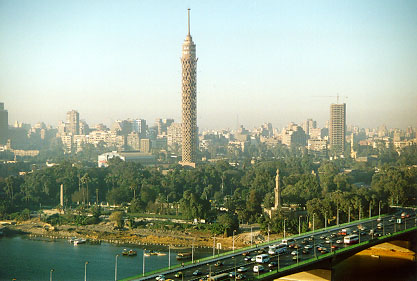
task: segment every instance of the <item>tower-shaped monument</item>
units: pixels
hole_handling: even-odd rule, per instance
[[[276,185],[274,189],[275,195],[275,201],[274,208],[275,210],[279,208],[277,207],[281,207],[281,195],[280,184],[279,169],[277,169],[276,180]]]
[[[190,166],[195,167],[196,160],[198,132],[197,131],[197,122],[196,99],[196,71],[197,65],[196,50],[196,46],[194,43],[190,34],[190,9],[188,9],[188,33],[182,46],[182,55],[181,59],[182,67],[182,160],[181,164],[185,166]]]

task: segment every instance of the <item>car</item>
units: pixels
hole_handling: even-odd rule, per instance
[[[336,249],[339,247],[336,245],[332,245],[331,248],[335,250]]]
[[[155,279],[158,281],[165,281],[165,276],[163,275],[158,275]]]
[[[343,242],[343,240],[339,239],[337,241],[336,239],[336,244],[342,244]]]
[[[355,234],[359,231],[355,229],[356,230],[354,230],[351,232]]]
[[[320,252],[323,254],[328,253],[328,249],[326,248],[321,248]]]
[[[317,248],[318,251],[322,251],[320,250],[324,249],[326,248],[321,245],[318,245]]]
[[[244,256],[249,256],[250,254],[250,252],[246,252],[248,251],[244,252],[241,254]]]
[[[230,278],[234,278],[236,274],[234,271],[233,272],[229,272],[229,276]]]
[[[264,267],[261,265],[255,265],[253,268],[253,272],[258,273],[262,271],[264,271]]]
[[[313,248],[314,247],[310,244],[308,244],[303,247],[308,250]]]
[[[201,274],[203,273],[199,270],[195,270],[192,274],[195,276],[203,275]]]
[[[237,280],[242,280],[246,278],[247,277],[243,274],[237,274],[236,279]]]
[[[331,238],[337,237],[336,236],[335,234],[331,234],[330,237]]]
[[[174,276],[177,278],[179,278],[183,277],[183,272],[179,271],[181,272],[177,272]]]
[[[308,239],[309,241],[313,241],[314,240],[314,236],[310,236]]]
[[[253,262],[257,261],[256,260],[256,255],[255,257],[251,257],[250,261]]]
[[[247,262],[251,261],[252,257],[250,256],[245,256],[244,261],[248,261]]]
[[[320,235],[320,239],[326,239],[326,236],[322,235],[321,237]]]
[[[213,265],[217,267],[220,266],[224,265],[224,262],[222,261],[218,261]]]
[[[273,261],[269,263],[268,266],[270,268],[276,267],[278,264],[277,262]]]
[[[299,250],[295,250],[291,252],[291,256],[292,254],[293,256],[298,254],[301,252]]]
[[[308,240],[306,239],[305,239],[301,241],[302,244],[306,244]]]
[[[261,254],[266,253],[265,249],[260,249],[256,252],[259,254]]]
[[[304,254],[309,254],[310,250],[309,252],[309,249],[303,249],[302,252]]]
[[[292,259],[294,261],[300,261],[301,260],[301,256],[293,256]]]
[[[333,241],[329,239],[324,242],[328,244],[333,243]]]
[[[236,270],[239,272],[245,272],[249,269],[243,266],[240,267]]]

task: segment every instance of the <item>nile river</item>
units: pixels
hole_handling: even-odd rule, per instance
[[[122,246],[104,243],[97,245],[83,244],[75,246],[64,240],[33,240],[19,236],[14,237],[4,237],[0,238],[0,280],[12,280],[14,277],[17,280],[50,280],[50,272],[53,268],[53,280],[84,280],[85,262],[88,261],[87,268],[87,280],[114,280],[115,276],[115,263],[116,255],[121,253],[124,248],[137,250],[138,255],[130,257],[120,255],[118,258],[118,279],[141,274],[143,270],[143,248],[132,246]],[[153,247],[151,248],[167,254],[164,256],[153,256],[145,257],[145,268],[146,272],[161,268],[167,267],[169,262],[167,246],[158,248]],[[196,249],[196,258],[210,255],[211,250],[207,249]],[[177,252],[171,251],[171,265],[177,264],[176,255]]]

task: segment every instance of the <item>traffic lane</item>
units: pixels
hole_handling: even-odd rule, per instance
[[[243,258],[240,254],[235,256],[235,260],[229,258],[225,260],[225,266],[229,268],[218,272],[224,272],[234,270],[234,264],[236,261],[236,268],[249,265],[243,261]],[[325,245],[326,239],[320,239],[320,234],[325,234],[329,235],[335,232],[335,229],[325,231],[321,231],[317,234],[313,236],[315,242],[321,243]],[[393,232],[395,227],[395,223],[386,223],[389,222],[390,218],[386,217],[378,221],[383,223],[385,230]],[[280,267],[291,264],[293,263],[292,258],[289,254],[280,256]],[[375,219],[361,224],[367,228],[367,229],[372,228],[379,222]],[[415,218],[405,218],[403,224],[411,223],[413,219],[415,223]],[[308,235],[295,239],[298,243],[302,242],[306,238],[308,239]],[[362,234],[361,236],[364,240],[360,242],[371,239],[368,234]],[[305,259],[310,258],[315,255],[313,250],[310,254],[306,255]],[[335,235],[334,239],[341,239],[344,237],[339,235]],[[253,268],[256,263],[252,262],[248,264]],[[341,244],[339,248],[342,247],[349,247],[349,245]],[[192,275],[193,269],[186,273]],[[305,257],[303,256],[299,257],[299,261]],[[260,248],[261,249],[265,249],[268,247]],[[250,253],[254,254],[255,250]],[[319,254],[317,250],[315,254]],[[397,228],[397,232],[398,230],[401,226]],[[270,257],[273,259],[275,256]],[[250,272],[250,267],[248,271]],[[356,224],[356,226],[360,224]],[[376,232],[378,233],[378,229]],[[301,243],[300,248],[302,244]]]

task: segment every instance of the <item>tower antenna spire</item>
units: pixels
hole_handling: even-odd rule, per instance
[[[188,8],[188,35],[190,35],[190,8]]]

